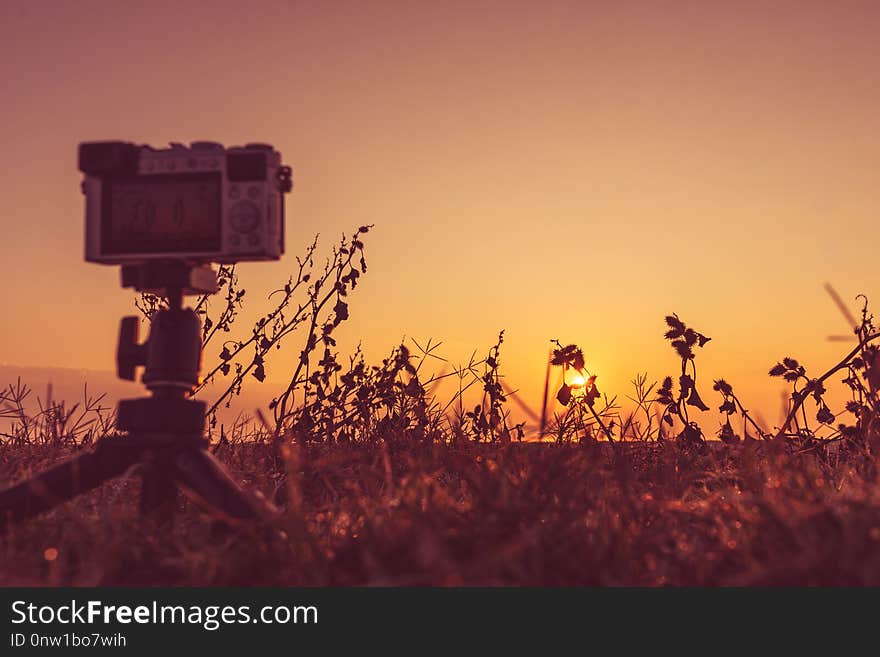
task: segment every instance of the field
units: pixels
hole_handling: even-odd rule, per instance
[[[399,344],[379,364],[368,364],[361,352],[340,358],[333,335],[349,315],[347,299],[367,270],[362,239],[370,227],[364,225],[337,243],[323,265],[315,266],[317,240],[305,251],[288,283],[268,296],[275,307],[243,330],[236,321],[244,296],[233,266],[220,268],[220,307],[204,296],[194,304],[202,319],[202,344],[211,357],[196,395],[213,381],[221,392],[208,401],[208,429],[213,452],[241,484],[273,503],[279,512],[256,523],[231,524],[181,496],[173,529],[138,514],[139,465],[107,484],[30,521],[10,525],[0,539],[0,585],[547,585],[740,586],[797,584],[880,585],[880,495],[877,484],[877,456],[880,449],[880,335],[865,301],[860,320],[849,316],[853,345],[837,364],[818,376],[788,355],[768,369],[791,387],[786,417],[772,430],[753,419],[728,381],[698,381],[697,356],[710,339],[674,314],[666,316],[666,339],[680,362],[680,370],[656,383],[637,375],[628,404],[599,391],[578,345],[551,341],[542,406],[532,412],[502,375],[504,333],[480,356],[456,367],[439,357],[436,342]],[[0,391],[0,414],[10,425],[0,436],[0,488],[78,454],[116,431],[112,407],[89,395],[73,406],[51,399],[51,390],[33,407],[33,392],[19,381]],[[216,421],[216,412],[247,387],[265,381],[265,369],[281,343],[296,339],[301,346],[288,384],[253,424],[229,428]],[[725,419],[715,436],[705,436],[698,419],[712,404]],[[146,320],[165,310],[165,300],[144,294],[137,303]],[[833,384],[845,391],[845,408],[832,409],[826,393]],[[526,419],[512,414],[510,401],[517,401]]]
[[[182,498],[175,533],[142,525],[136,512],[137,477],[123,478],[31,522],[14,527],[1,542],[0,585],[793,585],[880,585],[880,499],[875,458],[844,450],[831,454],[825,446],[800,451],[787,444],[750,442],[731,447],[718,442],[697,446],[631,444],[612,451],[607,444],[582,445],[528,444],[382,448],[374,446],[318,447],[293,450],[279,463],[269,445],[234,445],[219,449],[219,455],[239,478],[284,505],[284,514],[274,524],[228,528]],[[56,448],[31,446],[2,449],[1,484],[61,458]]]

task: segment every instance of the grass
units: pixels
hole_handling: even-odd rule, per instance
[[[284,515],[272,526],[227,528],[183,497],[175,531],[169,534],[141,523],[136,512],[137,477],[124,477],[32,521],[12,528],[0,543],[0,585],[668,585],[880,585],[880,501],[875,460],[844,448],[798,451],[785,444],[758,441],[736,445],[626,444],[612,450],[609,445],[533,444],[385,447],[376,445],[314,446],[289,450],[279,463],[270,444],[242,443],[221,448],[218,454],[239,479],[283,504]],[[0,482],[8,482],[64,457],[56,447],[24,446],[2,451]]]

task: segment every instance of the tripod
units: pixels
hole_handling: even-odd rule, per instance
[[[202,354],[201,323],[195,310],[182,308],[183,294],[216,293],[216,274],[210,269],[174,261],[122,267],[122,285],[142,291],[164,292],[169,307],[154,312],[148,341],[138,345],[138,317],[122,318],[117,351],[117,375],[123,379],[134,380],[136,367],[145,366],[142,380],[152,396],[120,401],[117,408],[117,430],[128,433],[100,439],[92,450],[0,492],[0,531],[9,523],[24,520],[46,511],[123,473],[135,465],[139,465],[142,477],[140,512],[166,525],[173,520],[179,484],[227,521],[267,518],[278,513],[270,503],[241,489],[216,459],[207,451],[204,436],[206,403],[189,398],[199,381]]]

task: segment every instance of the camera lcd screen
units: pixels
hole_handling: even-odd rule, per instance
[[[102,251],[106,254],[194,253],[218,252],[221,248],[221,179],[219,173],[193,173],[132,176],[103,178],[103,199]]]

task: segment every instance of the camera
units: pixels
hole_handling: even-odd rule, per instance
[[[292,189],[291,167],[281,164],[281,155],[271,145],[254,143],[227,148],[214,142],[173,143],[162,149],[120,141],[81,142],[78,152],[79,169],[85,174],[82,189],[86,199],[85,220],[85,259],[92,263],[134,265],[167,260],[177,260],[197,264],[266,260],[278,260],[284,251],[284,194]]]

